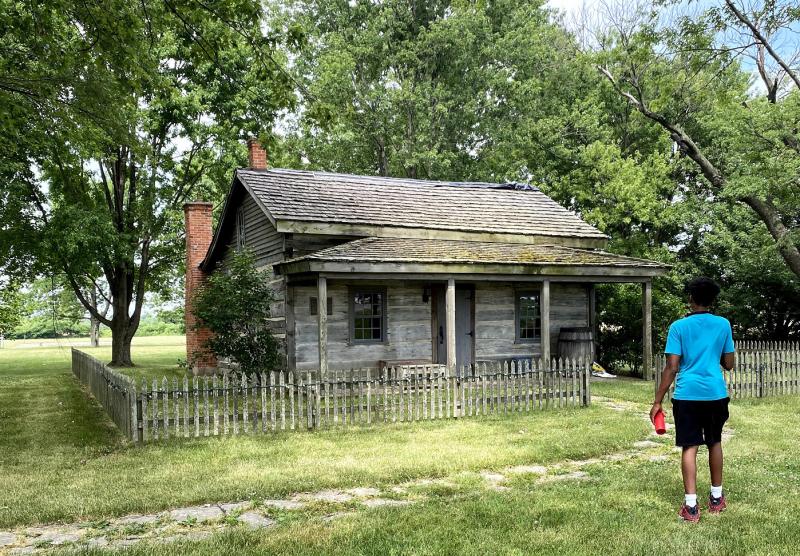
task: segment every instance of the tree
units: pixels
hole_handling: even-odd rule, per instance
[[[267,324],[270,316],[270,303],[275,299],[261,272],[256,269],[254,256],[248,251],[233,253],[226,263],[224,271],[214,272],[198,291],[193,304],[194,312],[198,319],[198,327],[208,328],[214,335],[203,346],[220,357],[230,358],[237,363],[242,373],[258,373],[279,368],[281,363],[280,344],[272,334]]]
[[[5,30],[0,66],[0,132],[4,154],[0,175],[9,185],[0,196],[0,233],[6,256],[1,272],[62,274],[91,317],[112,329],[112,365],[131,365],[130,344],[139,324],[146,293],[171,282],[168,277],[181,267],[182,233],[180,206],[189,199],[219,197],[219,187],[229,182],[231,169],[245,160],[241,140],[248,134],[266,134],[280,109],[292,103],[291,87],[275,54],[276,34],[262,32],[261,5],[255,0],[231,0],[209,4],[187,0],[124,2],[120,0],[58,1],[54,4],[4,2],[2,16]],[[104,315],[90,299],[100,276],[107,285],[111,316]]]
[[[711,200],[724,203],[737,202],[749,207],[764,225],[786,265],[796,277],[800,277],[800,240],[798,235],[800,147],[800,74],[798,67],[798,45],[792,35],[800,17],[800,11],[794,2],[759,2],[743,4],[731,0],[698,13],[675,16],[664,26],[658,12],[641,11],[638,20],[613,18],[598,68],[611,86],[633,109],[667,132],[681,154],[693,164],[684,168],[684,178],[675,185],[689,188]],[[748,59],[761,81],[761,87],[754,87],[745,68]]]
[[[0,279],[0,335],[7,336],[18,324],[22,318],[23,314],[23,300],[19,290],[19,284],[6,280]]]
[[[465,2],[392,0],[385,2],[324,2],[313,0],[285,0],[283,13],[275,16],[306,37],[295,57],[294,70],[303,88],[303,111],[289,122],[285,162],[292,166],[304,165],[333,171],[448,180],[489,179],[529,180],[526,168],[506,163],[515,122],[544,118],[553,107],[565,106],[568,97],[560,93],[558,85],[573,68],[571,58],[575,51],[568,33],[549,20],[552,14],[541,1],[475,3]]]

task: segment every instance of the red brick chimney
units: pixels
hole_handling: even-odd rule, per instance
[[[193,297],[198,288],[206,280],[206,273],[198,267],[204,259],[213,237],[212,218],[212,212],[213,204],[208,202],[189,202],[184,205],[185,221],[186,255],[185,300],[185,317],[187,360],[195,374],[207,374],[218,365],[215,355],[203,349],[204,342],[211,336],[211,332],[204,328],[196,329],[195,325],[197,321],[191,308]]]
[[[255,138],[251,138],[247,141],[249,165],[249,169],[267,169],[267,156],[266,152],[262,147],[259,141]]]

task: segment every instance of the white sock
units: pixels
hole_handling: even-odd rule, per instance
[[[711,496],[714,498],[721,498],[722,496],[722,492],[723,490],[721,485],[719,486],[713,486],[712,484],[711,489]]]
[[[697,497],[696,493],[694,494],[685,494],[685,505],[689,507],[695,507],[697,504]]]

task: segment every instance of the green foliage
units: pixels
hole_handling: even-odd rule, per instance
[[[234,254],[226,261],[225,266],[212,274],[197,294],[193,302],[194,312],[198,319],[198,327],[208,327],[214,334],[204,346],[218,356],[232,358],[244,373],[262,372],[279,368],[281,362],[279,342],[272,334],[267,325],[270,314],[270,304],[275,298],[268,285],[264,274],[256,269],[253,254],[245,250]]]
[[[15,328],[23,317],[23,298],[19,290],[19,285],[13,282],[6,280],[0,281],[0,333],[7,336],[11,330]]]
[[[112,302],[111,316],[97,318],[112,329],[115,364],[130,365],[130,342],[138,327],[145,294],[173,284],[174,274],[182,269],[182,205],[186,200],[219,198],[229,181],[232,170],[246,159],[242,140],[247,134],[267,134],[279,110],[291,104],[294,97],[275,50],[279,35],[262,26],[262,8],[259,0],[227,0],[223,2],[94,0],[29,3],[1,0],[0,23],[4,31],[0,44],[0,178],[5,185],[0,194],[0,272],[17,275],[65,273],[73,290],[86,300],[93,281],[102,276],[108,285]]]

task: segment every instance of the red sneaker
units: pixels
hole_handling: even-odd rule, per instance
[[[719,513],[726,509],[727,506],[726,501],[724,494],[720,498],[715,498],[710,495],[709,500],[708,511],[711,513]]]
[[[679,513],[679,517],[685,521],[692,522],[699,522],[700,518],[700,513],[699,506],[690,507],[685,504],[683,504]]]

